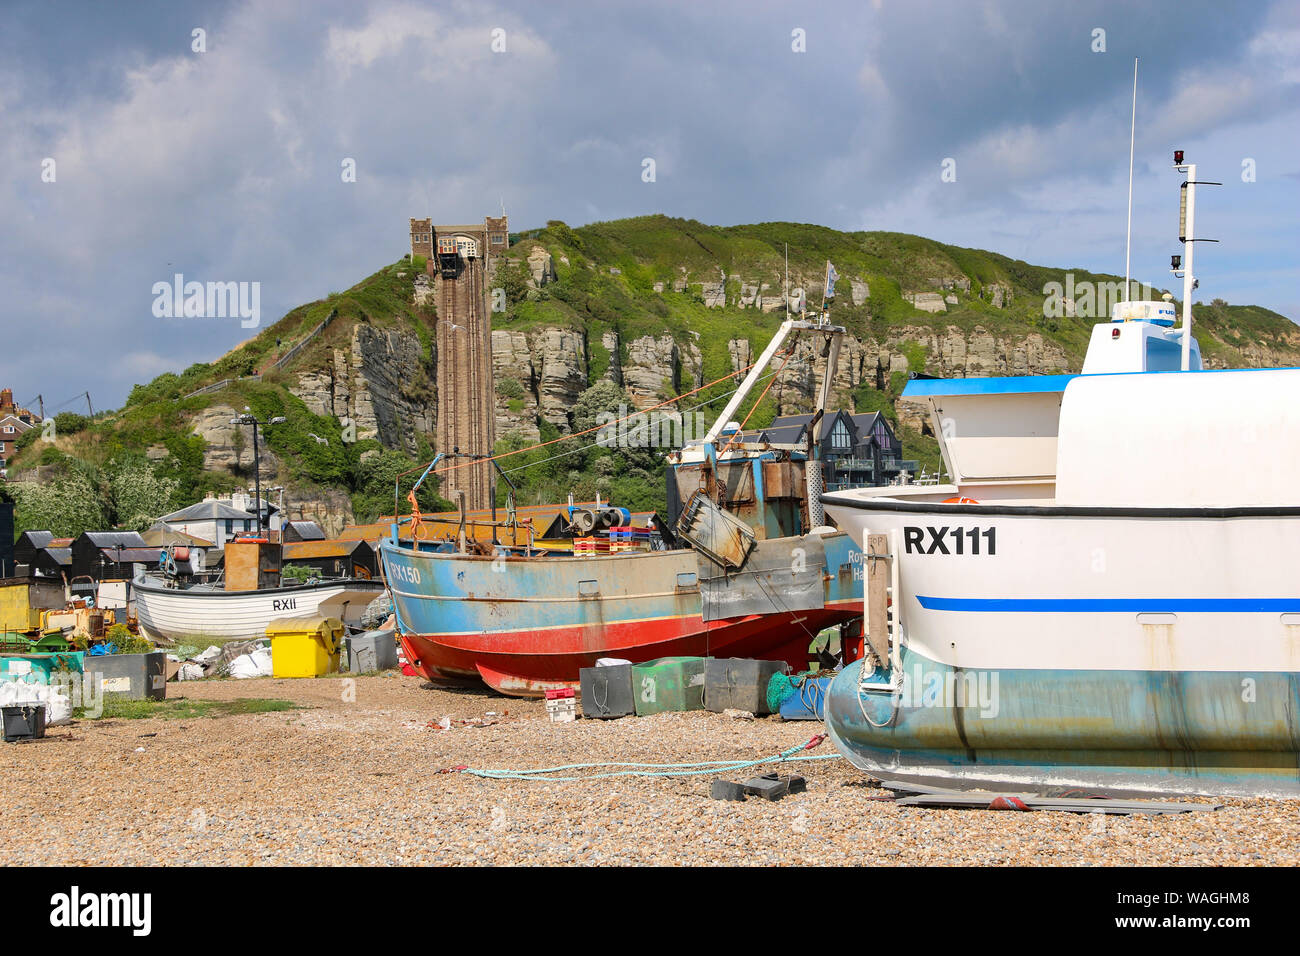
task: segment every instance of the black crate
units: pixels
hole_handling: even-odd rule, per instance
[[[740,710],[759,715],[771,713],[767,700],[767,689],[772,675],[786,671],[785,662],[734,658],[726,659],[709,658],[705,662],[705,706],[708,711],[720,713],[728,709]]]
[[[632,666],[628,664],[614,665],[580,669],[580,680],[582,711],[583,717],[602,718],[615,718],[633,714],[635,709],[632,680]]]
[[[788,794],[794,794],[806,792],[806,781],[802,776],[796,775],[783,776],[776,773],[771,773],[765,775],[748,779],[742,786],[743,793],[757,796],[770,801],[776,801]]]
[[[46,709],[44,704],[7,706],[2,708],[3,734],[5,742],[43,738],[45,734]]]

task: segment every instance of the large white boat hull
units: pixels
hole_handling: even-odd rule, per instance
[[[825,715],[834,740],[857,765],[876,773],[998,786],[1044,782],[1194,793],[1300,795],[1300,523],[1298,509],[1120,509],[908,502],[904,499],[839,499],[826,497],[826,512],[858,539],[870,533],[887,533],[898,569],[897,611],[901,652],[891,673],[878,674],[866,683],[893,683],[893,692],[860,688],[856,666],[835,681]]]

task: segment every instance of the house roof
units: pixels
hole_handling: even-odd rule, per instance
[[[323,530],[315,521],[309,520],[289,521],[286,526],[292,529],[304,541],[324,540],[326,536]]]
[[[165,544],[187,544],[205,548],[213,546],[213,542],[170,526],[166,522],[159,520],[142,534],[147,544],[157,546]]]
[[[35,549],[41,549],[49,547],[54,538],[51,531],[26,531],[20,537],[19,541],[26,539]]]
[[[370,550],[369,544],[363,539],[314,541],[285,543],[282,547],[282,560],[286,561],[319,558],[345,557],[362,548]]]
[[[147,547],[146,543],[138,532],[110,531],[100,531],[96,532],[86,531],[82,536],[92,545],[99,548],[115,548],[120,545],[125,549]]]
[[[160,520],[165,523],[198,522],[209,520],[240,520],[244,521],[255,520],[255,511],[246,511],[235,508],[224,502],[213,499],[200,502],[164,516]]]
[[[769,442],[779,444],[796,444],[803,438],[807,427],[807,423],[774,424],[763,430],[762,435]]]
[[[123,547],[120,551],[115,547],[104,547],[99,550],[110,562],[123,564],[130,563],[158,563],[160,558],[159,549],[148,547]]]
[[[44,552],[56,563],[61,566],[71,566],[71,547],[47,547]]]
[[[17,427],[17,430],[24,432],[36,427],[33,423],[15,414],[6,414],[0,417],[0,426],[11,425]]]
[[[855,414],[850,416],[855,425],[861,431],[873,429],[876,419],[881,418],[881,412],[867,412]]]

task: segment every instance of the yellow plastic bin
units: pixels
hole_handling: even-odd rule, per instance
[[[273,675],[278,678],[314,677],[338,671],[344,626],[339,619],[323,617],[300,617],[273,620],[267,627],[266,635],[271,641]]]

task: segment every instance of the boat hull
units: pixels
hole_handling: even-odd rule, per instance
[[[133,585],[137,616],[145,636],[171,643],[187,643],[196,640],[250,640],[264,636],[268,624],[277,618],[319,615],[340,618],[346,625],[357,627],[368,603],[384,591],[382,582],[361,580],[248,592],[207,591],[167,588],[147,580]]]
[[[832,684],[825,711],[830,740],[856,767],[881,778],[952,787],[990,789],[1097,788],[1120,794],[1171,794],[1294,798],[1300,796],[1300,730],[1293,719],[1300,706],[1300,686],[1295,675],[1237,672],[966,670],[952,668],[904,650],[902,686],[893,692],[859,689],[859,663],[843,671]],[[1242,701],[1242,687],[1252,680],[1259,696],[1252,702]],[[871,681],[888,682],[888,675],[875,675]]]
[[[899,503],[839,505],[827,498],[827,512],[856,534],[887,533],[898,565],[899,673],[869,677],[869,683],[895,682],[894,692],[859,687],[857,666],[837,677],[827,704],[827,726],[836,745],[856,765],[874,774],[951,785],[1008,788],[1049,785],[1192,794],[1300,796],[1300,588],[1293,570],[1300,565],[1300,514],[1198,509],[1102,509]]]
[[[403,645],[410,659],[425,676],[436,680],[460,679],[483,680],[499,692],[520,696],[538,696],[548,688],[577,685],[580,670],[607,656],[640,662],[667,656],[738,656],[788,660],[797,667],[806,665],[808,645],[820,629],[858,619],[862,614],[860,557],[846,534],[824,536],[826,566],[837,571],[823,576],[820,607],[705,621],[697,576],[698,556],[692,551],[658,551],[584,558],[490,558],[415,551],[383,543],[381,550]]]

